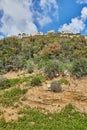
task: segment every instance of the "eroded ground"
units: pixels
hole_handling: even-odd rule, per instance
[[[76,109],[80,110],[82,112],[86,112],[87,114],[87,77],[83,77],[82,79],[76,80],[75,78],[75,80],[69,77],[67,77],[67,81],[68,80],[70,84],[68,85],[62,85],[62,89],[63,91],[59,93],[55,93],[47,90],[47,84],[51,83],[53,81],[46,81],[42,86],[38,87],[29,88],[26,94],[22,96],[26,99],[23,100],[23,98],[20,98],[19,101],[14,104],[14,106],[8,107],[6,107],[0,106],[0,118],[5,118],[6,122],[13,120],[18,120],[18,117],[23,116],[18,114],[18,113],[20,109],[25,107],[38,108],[43,112],[46,113],[47,111],[54,112],[59,111],[64,108],[67,104],[71,103],[72,104],[76,107]],[[23,83],[22,85],[21,83],[20,88],[24,88]],[[61,77],[59,77],[53,80],[57,80]]]

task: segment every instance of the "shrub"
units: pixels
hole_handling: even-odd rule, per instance
[[[28,73],[32,73],[34,70],[34,65],[32,61],[28,60],[26,64],[27,71]]]
[[[59,81],[53,81],[51,84],[50,89],[51,91],[56,92],[61,92],[62,90],[60,83],[57,82]]]
[[[41,77],[36,76],[32,78],[31,82],[31,86],[34,86],[32,87],[36,86],[40,86],[42,82],[40,78]]]
[[[21,97],[25,95],[27,91],[27,89],[14,88],[8,91],[6,91],[1,95],[0,100],[0,104],[2,104],[4,106],[10,106],[14,105],[14,103],[18,101]]]
[[[11,85],[9,80],[5,78],[1,77],[0,78],[0,89],[2,89],[10,87]]]
[[[17,64],[18,68],[21,70],[25,68],[26,66],[26,59],[24,59],[20,57],[19,58],[16,64]]]
[[[67,85],[68,83],[69,85],[69,81],[67,79],[63,78],[59,79],[61,80],[58,80],[59,83],[63,83]]]
[[[36,55],[35,53],[34,58],[34,63],[37,64],[40,62],[41,58],[41,56],[40,55]]]
[[[58,62],[54,61],[50,61],[46,66],[44,70],[44,72],[46,76],[47,77],[51,79],[55,77],[56,77],[56,76],[59,72],[59,67]]]
[[[8,88],[14,86],[23,82],[23,79],[18,78],[12,79],[7,79],[1,76],[0,79],[0,89],[3,89]]]
[[[74,65],[73,63],[72,70],[71,71],[72,75],[77,76],[75,77],[79,78],[83,76],[87,75],[87,59],[77,59],[79,60],[75,60]]]
[[[5,69],[5,68],[1,69],[0,70],[0,75],[6,74],[7,72]]]
[[[64,74],[65,71],[70,72],[70,71],[72,64],[70,61],[66,60],[64,63],[64,61],[60,61],[59,59],[58,63],[59,61],[59,69],[62,74]]]
[[[13,78],[15,79],[8,79],[12,87],[13,86],[14,86],[23,82],[22,79],[18,78]]]

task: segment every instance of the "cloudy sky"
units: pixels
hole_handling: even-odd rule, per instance
[[[16,35],[19,33],[24,33],[31,34],[40,31],[45,33],[50,30],[55,30],[56,32],[61,31],[69,31],[75,33],[87,34],[87,0],[0,0],[0,38],[2,38],[5,36]]]

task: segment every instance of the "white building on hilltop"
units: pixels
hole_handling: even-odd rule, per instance
[[[56,32],[53,30],[49,30],[51,31],[47,31],[47,34],[54,34]]]
[[[32,36],[43,35],[43,32],[36,32],[38,33],[33,33]]]
[[[19,33],[18,35],[18,39],[20,39],[25,38],[31,36],[25,33]]]

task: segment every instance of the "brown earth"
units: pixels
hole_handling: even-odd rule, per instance
[[[1,105],[0,110],[0,112],[1,110],[3,114],[2,114],[7,122],[13,120],[18,120],[19,114],[18,116],[18,111],[25,106],[27,106],[33,108],[41,108],[39,109],[43,112],[51,111],[49,112],[58,112],[68,104],[70,103],[74,105],[76,108],[82,112],[86,112],[87,114],[87,77],[84,77],[80,79],[75,79],[75,80],[69,77],[67,77],[67,81],[68,80],[70,84],[68,85],[62,85],[62,89],[63,91],[59,93],[55,93],[47,90],[47,84],[51,83],[53,81],[46,81],[42,86],[38,87],[34,87],[29,89],[27,93],[25,95],[26,100],[24,100],[24,101],[20,99],[20,101],[14,105],[18,105],[17,109],[15,106],[14,108],[10,107],[3,108]],[[56,78],[53,80],[58,80],[60,77]],[[23,88],[23,84],[20,85],[22,86],[19,86]],[[21,114],[20,116],[22,116]],[[2,117],[1,115],[0,117]]]
[[[40,72],[36,70],[37,71],[35,71],[31,74],[28,73],[24,71],[20,71],[14,72],[16,71],[12,72],[9,72],[3,75],[4,78],[11,79],[18,78],[27,77],[32,75],[37,74]]]
[[[40,87],[36,87],[28,90],[27,94],[26,95],[27,100],[23,102],[23,105],[27,105],[26,104],[30,106],[31,108],[34,107],[39,108],[37,107],[42,108],[43,108],[50,111],[50,112],[59,111],[66,105],[70,103],[76,106],[76,108],[83,112],[87,112],[87,77],[86,77],[84,78],[83,78],[79,80],[74,80],[70,78],[67,78],[68,81],[69,79],[70,85],[62,85],[62,87],[63,91],[59,93],[55,93],[47,90],[47,84],[48,84],[53,81],[46,81],[48,82],[44,84],[44,85]]]

